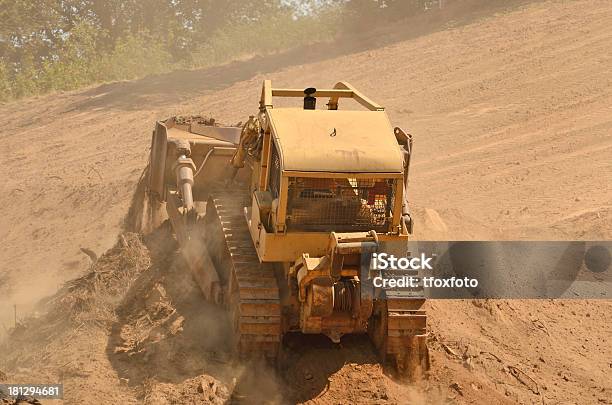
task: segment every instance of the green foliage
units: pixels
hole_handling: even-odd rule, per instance
[[[340,9],[329,9],[324,12],[314,15],[295,18],[289,10],[283,10],[273,15],[267,16],[260,21],[246,21],[224,27],[213,32],[197,51],[193,52],[191,64],[195,67],[209,66],[224,63],[239,57],[247,57],[268,54],[286,50],[296,46],[329,40],[337,35],[338,23],[340,19]]]
[[[163,44],[147,34],[142,34],[138,35],[129,35],[117,41],[114,48],[103,61],[98,64],[104,68],[100,75],[104,81],[131,79],[152,74],[159,73],[170,70],[173,66],[173,62],[172,57]]]
[[[337,8],[329,7],[323,12],[313,13],[296,17],[295,9],[288,6],[281,0],[250,1],[246,0],[35,0],[0,0],[0,20],[8,22],[0,27],[0,101],[45,93],[50,91],[71,90],[94,83],[131,79],[169,71],[173,69],[205,67],[248,56],[265,54],[332,37],[335,33]]]
[[[353,26],[362,26],[354,16],[375,14],[392,8],[395,14],[402,4],[422,2],[414,0],[279,0],[0,0],[0,70],[0,101],[14,99],[53,91],[70,90],[100,82],[132,79],[180,68],[194,68],[211,66],[250,56],[269,54],[305,44],[329,40],[335,37],[349,15]]]
[[[1,61],[0,62],[0,94],[5,94],[10,92],[11,90],[8,73],[8,69],[5,62]]]
[[[55,59],[46,59],[42,64],[37,82],[40,91],[44,92],[52,90],[67,90],[74,89],[92,82],[98,78],[100,74],[99,58],[97,45],[100,34],[94,27],[86,23],[79,23],[70,32],[67,38],[63,43]]]

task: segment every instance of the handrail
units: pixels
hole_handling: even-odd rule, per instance
[[[329,97],[328,109],[335,110],[338,108],[338,100],[341,98],[352,98],[363,106],[372,111],[384,111],[384,108],[371,100],[355,89],[348,82],[338,82],[333,89],[318,89],[310,96],[317,97]],[[294,89],[272,88],[271,80],[265,80],[262,89],[262,93],[260,103],[260,109],[273,108],[272,97],[278,97],[293,98],[304,97],[304,89]]]

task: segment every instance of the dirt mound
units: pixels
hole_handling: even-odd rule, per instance
[[[4,353],[2,366],[11,371],[10,381],[35,381],[39,383],[64,383],[66,400],[93,400],[100,395],[110,398],[125,398],[120,387],[116,389],[113,374],[108,372],[108,362],[104,358],[104,349],[107,338],[107,331],[116,320],[115,310],[119,299],[127,290],[130,284],[151,267],[151,254],[139,234],[121,234],[116,245],[92,264],[89,273],[68,283],[51,298],[41,303],[39,315],[22,319],[16,327],[9,330],[7,339],[0,343],[0,349]],[[96,387],[75,393],[92,384]]]
[[[49,301],[51,308],[48,315],[68,316],[73,323],[85,322],[92,320],[96,322],[113,319],[113,315],[117,299],[125,293],[126,289],[137,276],[151,265],[151,259],[148,250],[144,244],[140,235],[132,233],[120,234],[117,245],[106,253],[93,263],[90,272],[83,276],[67,283],[54,298]]]
[[[203,374],[207,369],[214,368],[228,361],[223,357],[228,343],[227,320],[223,312],[205,302],[181,257],[176,251],[176,245],[167,224],[147,238],[152,246],[157,244],[166,251],[156,258],[153,266],[132,284],[116,307],[117,321],[112,327],[107,348],[108,356],[121,376],[130,386],[141,386],[152,378],[164,382],[171,381],[175,383]],[[149,389],[153,383],[148,382]]]
[[[152,251],[158,250],[154,246],[165,249],[165,253],[158,256],[147,273],[135,280],[116,309],[118,319],[111,329],[106,351],[109,359],[120,378],[152,404],[161,398],[172,403],[213,403],[229,399],[251,403],[259,403],[263,401],[279,402],[283,395],[282,384],[278,383],[274,370],[268,364],[255,362],[246,364],[236,362],[231,355],[232,331],[226,311],[205,301],[173,239],[167,221],[164,226],[145,238]]]
[[[180,384],[176,384],[162,383],[147,387],[144,399],[144,404],[149,405],[190,404],[197,405],[201,404],[212,405],[221,405],[227,403],[230,398],[230,389],[212,377],[205,375],[187,380]]]

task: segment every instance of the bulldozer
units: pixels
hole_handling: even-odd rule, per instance
[[[243,123],[228,127],[200,116],[170,118],[156,123],[152,138],[147,184],[149,223],[155,227],[168,218],[185,259],[206,299],[227,311],[233,330],[232,348],[238,357],[262,357],[275,361],[282,351],[283,336],[289,333],[324,334],[337,344],[345,334],[368,334],[383,363],[391,365],[400,375],[415,378],[429,368],[424,297],[417,289],[383,289],[374,287],[371,257],[387,243],[406,245],[413,226],[407,195],[409,165],[412,152],[412,137],[401,129],[392,127],[384,109],[344,81],[329,89],[297,89],[275,88],[267,79],[263,84],[258,112]],[[289,103],[298,99],[298,106],[282,107],[277,102]],[[327,99],[326,108],[317,108],[317,99]],[[352,108],[340,109],[345,102]]]

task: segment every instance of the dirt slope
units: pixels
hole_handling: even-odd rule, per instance
[[[598,0],[534,2],[466,19],[464,14],[451,15],[446,27],[415,37],[409,23],[388,28],[391,34],[360,42],[346,42],[306,52],[245,61],[201,71],[183,72],[21,101],[0,106],[0,178],[0,323],[12,327],[14,303],[20,317],[32,309],[33,302],[54,292],[64,281],[83,274],[91,264],[79,248],[88,248],[100,255],[115,243],[144,164],[153,121],[178,113],[208,113],[223,121],[238,122],[256,110],[261,80],[269,78],[280,87],[324,87],[345,79],[386,107],[394,124],[413,132],[416,141],[411,184],[419,237],[468,239],[527,238],[535,239],[612,238],[612,75],[612,2]],[[403,397],[441,403],[452,396],[459,403],[496,398],[508,402],[604,403],[610,399],[608,330],[612,305],[608,302],[437,302],[430,303],[435,367],[429,384],[416,390],[400,386],[381,373],[365,342],[350,338],[340,349],[323,342],[295,355],[295,367],[285,398],[289,401],[341,402],[347,395],[354,402],[403,402]],[[89,349],[108,346],[109,337],[105,329],[74,333],[77,356],[90,352],[91,358],[78,358],[71,373],[62,375],[74,401],[87,396],[84,387],[93,381],[102,388],[97,398],[139,402],[146,391],[147,380],[140,378],[138,387],[124,384],[125,373],[111,353]],[[31,376],[34,358],[18,366],[0,357],[0,367],[20,367],[19,375]],[[436,209],[448,230],[434,227],[424,209]],[[530,376],[513,376],[510,366],[516,367]],[[442,343],[460,355],[447,354]],[[161,383],[180,384],[161,376]],[[84,371],[93,360],[96,371]],[[44,375],[58,377],[57,368]],[[186,380],[190,373],[177,374]]]

